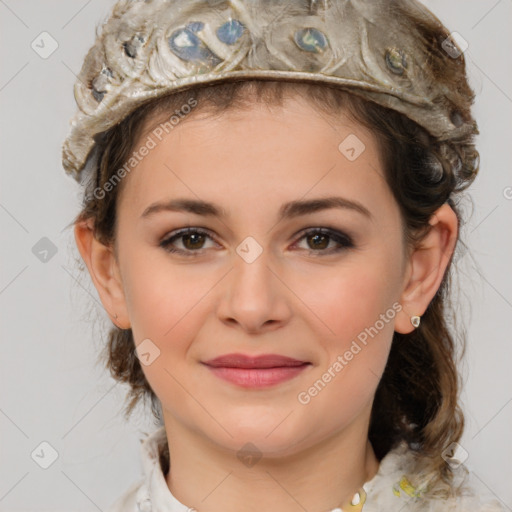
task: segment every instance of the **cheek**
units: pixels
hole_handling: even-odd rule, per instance
[[[209,285],[203,271],[202,278],[188,267],[186,272],[178,265],[171,265],[162,258],[150,258],[133,252],[126,268],[125,290],[132,331],[136,346],[145,347],[140,353],[149,353],[149,364],[144,364],[144,357],[140,358],[142,363],[141,367],[150,386],[166,408],[178,416],[190,407],[189,415],[194,407],[190,404],[189,396],[183,388],[183,384],[191,385],[190,376],[186,374],[186,366],[189,349],[203,322],[207,305],[204,297],[214,284],[214,278]]]
[[[335,278],[331,274],[322,287],[315,287],[316,294],[312,292],[305,302],[312,301],[315,305],[310,308],[322,318],[318,328],[327,335],[317,337],[324,355],[314,376],[301,390],[301,394],[297,396],[298,401],[311,418],[323,416],[326,430],[348,422],[373,400],[374,395],[387,361],[393,335],[396,312],[396,290],[389,287],[389,274],[385,275],[372,265],[364,265],[364,271],[353,268],[340,272],[340,276]]]
[[[304,301],[317,316],[323,325],[322,330],[330,341],[341,348],[376,323],[379,331],[386,337],[393,331],[393,319],[396,313],[393,305],[399,296],[399,277],[397,265],[393,264],[387,264],[383,261],[378,262],[361,261],[356,264],[341,267],[337,270],[330,269],[322,274],[317,274],[314,279],[314,286],[304,284],[300,294]],[[381,320],[383,314],[386,318],[383,325]]]
[[[126,301],[136,343],[148,337],[163,343],[171,337],[176,339],[175,331],[182,329],[189,323],[194,316],[194,309],[209,288],[203,269],[194,269],[192,265],[184,267],[170,263],[163,249],[143,249],[132,247],[128,241],[124,250],[131,255],[126,259],[123,278]]]
[[[332,411],[331,421],[340,421],[357,413],[361,407],[371,401],[387,361],[394,330],[394,320],[397,314],[399,293],[400,262],[384,249],[353,260],[335,272],[329,270],[323,279],[315,279],[316,285],[304,299],[323,322],[317,322],[320,335],[318,339],[323,355],[316,376],[319,380],[310,383],[311,394],[306,388],[303,402],[311,399],[312,409],[318,408],[318,413],[330,403],[344,404],[342,408]]]

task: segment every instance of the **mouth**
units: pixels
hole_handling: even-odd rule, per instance
[[[309,362],[295,359],[284,356],[273,354],[267,354],[254,357],[241,354],[228,354],[202,363],[216,376],[224,380],[245,388],[259,388],[272,386],[291,379],[298,375],[312,364]]]

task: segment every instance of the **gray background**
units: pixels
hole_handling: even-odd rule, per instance
[[[0,0],[0,122],[1,158],[0,221],[2,234],[0,276],[1,336],[0,375],[0,510],[103,511],[141,475],[138,433],[155,429],[149,414],[140,409],[127,425],[120,414],[125,388],[116,384],[95,361],[102,342],[102,332],[109,324],[89,278],[80,271],[72,230],[65,228],[79,210],[79,185],[65,175],[60,163],[61,144],[68,131],[68,123],[75,109],[72,88],[83,58],[94,39],[95,26],[108,14],[112,0]],[[472,253],[459,253],[461,295],[457,297],[468,333],[468,349],[462,369],[464,380],[463,396],[467,425],[461,444],[469,455],[465,465],[512,511],[512,348],[509,328],[512,314],[511,233],[512,199],[512,175],[510,168],[512,101],[511,30],[512,0],[429,0],[424,2],[451,30],[460,33],[469,45],[466,52],[471,84],[478,95],[474,111],[481,133],[478,140],[482,168],[471,190],[474,211],[462,234]],[[45,471],[30,456],[46,440],[58,452],[58,459]],[[50,49],[50,38],[39,35],[46,30],[59,46],[48,58],[42,58],[30,45],[46,37],[45,50]],[[43,262],[37,248],[49,246],[46,236],[57,251]]]

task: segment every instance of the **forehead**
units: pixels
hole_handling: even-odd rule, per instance
[[[282,106],[256,102],[241,109],[231,109],[214,115],[207,109],[194,112],[165,132],[155,135],[155,127],[170,117],[161,114],[145,120],[143,133],[136,145],[135,151],[151,141],[152,148],[133,169],[127,179],[122,200],[140,215],[149,201],[172,196],[206,197],[218,203],[257,201],[260,209],[276,200],[296,199],[310,193],[329,193],[336,189],[359,195],[366,189],[367,196],[378,192],[384,185],[382,168],[375,138],[370,130],[351,119],[342,111],[335,117],[323,112],[302,97],[287,97]]]

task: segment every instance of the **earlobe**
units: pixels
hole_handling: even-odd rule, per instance
[[[410,254],[406,274],[406,279],[400,301],[402,308],[395,322],[395,331],[405,334],[410,332],[416,328],[411,318],[417,316],[421,317],[434,297],[440,286],[453,253],[456,244],[458,233],[458,220],[456,214],[446,202],[432,215],[430,221],[430,231],[415,250]]]
[[[122,284],[112,248],[101,243],[94,236],[92,218],[75,224],[74,230],[75,240],[79,251],[87,267],[92,280],[104,307],[113,322],[119,327],[125,329],[130,328],[128,318],[125,298]]]

